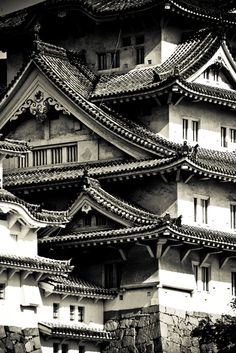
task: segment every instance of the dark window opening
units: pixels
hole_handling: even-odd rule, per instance
[[[131,37],[129,36],[127,37],[122,38],[122,46],[124,47],[132,45],[131,44]]]
[[[144,62],[144,47],[139,47],[141,48],[136,48],[136,62],[137,66],[139,64],[143,64]]]

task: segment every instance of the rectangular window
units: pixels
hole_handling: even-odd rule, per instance
[[[55,147],[57,148],[52,148],[51,151],[51,160],[52,164],[55,164],[62,163],[62,147]]]
[[[73,321],[75,320],[75,306],[71,305],[70,306],[70,320]]]
[[[29,166],[29,155],[27,154],[26,153],[25,157],[18,157],[18,168],[25,168]]]
[[[83,322],[84,320],[84,307],[80,307],[79,305],[78,310],[78,322]]]
[[[98,59],[98,70],[106,70],[107,68],[107,54],[105,53],[99,53],[98,55],[97,53]]]
[[[207,224],[208,222],[208,200],[206,199],[201,199],[201,203],[202,215],[202,223]]]
[[[182,136],[183,140],[187,140],[188,138],[188,119],[182,119],[182,124],[183,122],[182,129]]]
[[[77,144],[75,145],[67,146],[66,151],[67,149],[67,162],[74,162],[78,161],[78,151]]]
[[[59,343],[55,343],[54,341],[53,346],[53,353],[59,353]]]
[[[197,198],[198,197],[194,197],[193,201],[194,211],[194,222],[199,222],[204,224],[208,224],[208,212],[209,198],[205,198],[201,197]]]
[[[61,345],[62,351],[62,353],[68,353],[68,344],[63,344]]]
[[[209,291],[209,267],[202,267],[201,270],[202,274],[201,272],[202,278],[202,290],[205,291]]]
[[[231,292],[232,296],[236,296],[236,272],[232,272],[231,275]]]
[[[120,67],[120,55],[119,51],[115,51],[117,52],[112,52],[110,53],[111,57],[111,68],[116,68]]]
[[[221,147],[227,147],[227,131],[226,127],[221,127]]]
[[[236,204],[231,204],[230,207],[230,219],[231,229],[236,229]]]
[[[197,142],[198,142],[198,135],[199,127],[199,123],[198,121],[194,121],[193,119],[192,124],[192,141]]]
[[[59,303],[53,303],[53,318],[55,319],[59,318]]]
[[[5,284],[0,283],[0,300],[5,299]]]
[[[33,153],[33,166],[39,166],[46,165],[47,163],[47,151],[46,149],[42,149],[40,150],[34,150]]]
[[[104,268],[105,282],[105,287],[108,288],[118,288],[120,285],[121,274],[120,270],[120,266],[118,263],[115,263],[111,264],[105,264]]]
[[[230,142],[232,143],[236,143],[236,129],[230,129]]]
[[[200,266],[195,264],[194,266],[193,264],[193,270],[196,286],[197,290],[204,291],[209,291],[210,273],[210,267],[207,266],[201,267]]]
[[[140,48],[136,48],[136,63],[137,65],[145,63],[144,62],[144,47],[138,47]]]

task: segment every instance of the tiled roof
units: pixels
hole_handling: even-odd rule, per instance
[[[53,285],[53,293],[64,294],[74,295],[89,298],[108,299],[112,299],[117,295],[116,291],[100,287],[90,282],[81,279],[74,275],[71,274],[66,276],[51,276],[42,281]]]
[[[3,203],[19,205],[21,207],[35,220],[45,224],[45,223],[49,225],[61,225],[66,223],[70,221],[69,220],[68,213],[63,211],[53,211],[41,209],[41,206],[39,205],[32,204],[28,203],[14,195],[8,191],[3,189],[0,189],[0,203],[3,202]]]
[[[101,19],[104,17],[122,13],[133,12],[156,7],[167,10],[170,10],[176,13],[184,16],[203,20],[206,22],[216,22],[224,23],[228,25],[236,25],[235,17],[225,10],[216,8],[215,5],[210,2],[193,0],[195,1],[175,0],[164,1],[162,0],[109,0],[110,1],[102,0],[47,0],[39,4],[32,6],[25,10],[18,11],[6,16],[2,17],[0,23],[0,28],[13,28],[21,25],[27,22],[29,16],[37,13],[41,13],[47,9],[47,8],[67,6],[74,6],[96,17],[97,15]],[[232,4],[228,9],[229,11],[232,7]]]
[[[128,243],[143,240],[141,241],[146,241],[159,238],[174,239],[188,243],[199,244],[205,246],[216,247],[227,250],[236,250],[236,234],[219,230],[189,225],[179,225],[177,221],[179,219],[165,220],[165,217],[160,217],[159,223],[146,226],[125,228],[113,230],[82,233],[77,233],[60,236],[45,237],[39,240],[39,243],[43,244],[51,243],[58,246],[61,244],[66,245],[76,244],[82,247],[87,246],[95,246],[107,244],[117,244]]]
[[[68,212],[70,213],[82,197],[85,195],[94,202],[98,206],[103,208],[107,211],[125,220],[134,225],[138,225],[151,224],[157,222],[158,216],[142,209],[138,207],[132,205],[127,202],[120,199],[116,196],[114,196],[107,192],[103,189],[98,181],[88,177],[84,177],[84,183],[82,187],[82,192],[71,208]]]
[[[113,340],[114,336],[111,332],[100,329],[97,329],[89,325],[83,324],[83,323],[75,325],[66,325],[62,323],[56,322],[51,323],[47,322],[39,322],[39,330],[43,333],[47,334],[54,337],[58,337],[74,339],[82,339],[88,341],[108,341]]]
[[[194,73],[207,62],[219,47],[222,41],[222,34],[206,29],[197,32],[192,35],[186,40],[178,45],[174,52],[163,64],[150,67],[140,68],[134,69],[125,74],[101,75],[101,76],[92,94],[92,98],[105,97],[120,95],[127,93],[131,94],[137,92],[148,91],[155,89],[163,89],[167,84],[166,80],[169,78],[172,83],[174,74],[180,75],[182,79],[186,79]],[[175,71],[177,67],[177,74]]]
[[[30,257],[26,257],[15,255],[4,254],[0,254],[0,267],[11,268],[19,270],[31,270],[36,272],[40,272],[52,274],[58,274],[70,272],[73,270],[73,266],[71,266],[69,261],[65,261],[55,260],[39,256]]]
[[[0,135],[0,153],[3,153],[9,155],[24,155],[29,152],[29,148],[26,142],[22,141],[12,140],[13,139],[2,138]]]

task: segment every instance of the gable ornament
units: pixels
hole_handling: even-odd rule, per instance
[[[41,90],[37,90],[25,101],[11,117],[11,120],[14,120],[18,118],[21,114],[25,112],[26,112],[28,108],[30,112],[39,122],[43,122],[47,119],[47,115],[50,107],[54,107],[55,110],[60,111],[64,114],[70,115],[70,113],[68,109],[67,109],[60,103],[58,101]]]

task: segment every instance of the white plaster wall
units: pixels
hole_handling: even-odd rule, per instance
[[[106,301],[104,306],[104,310],[106,311],[121,310],[125,310],[142,307],[147,307],[153,304],[156,304],[157,295],[156,294],[156,290],[153,285],[153,287],[142,288],[132,289],[127,289],[123,292],[122,292],[113,300]],[[121,301],[120,295],[122,295],[123,299]]]
[[[7,273],[5,272],[0,275],[0,283],[5,283],[6,286],[5,291],[5,298],[0,300],[0,325],[9,325],[23,327],[37,327],[38,320],[37,319],[37,309],[31,308],[22,308],[21,304],[29,305],[32,304],[39,304],[39,290],[32,277],[30,280],[31,286],[28,282],[23,286],[19,273],[15,274],[11,279],[8,279]],[[27,294],[27,304],[25,299],[25,294]]]
[[[70,325],[77,324],[83,324],[78,322],[75,314],[75,320],[73,321],[70,320],[70,305],[74,305],[76,307],[80,306],[84,308],[84,323],[93,327],[103,328],[103,301],[99,300],[96,304],[93,299],[88,299],[84,298],[80,302],[77,297],[71,296],[64,298],[66,299],[61,299],[60,295],[53,294],[45,298],[42,294],[43,300],[43,305],[39,309],[38,317],[39,321],[46,322],[58,321],[64,324]],[[59,311],[59,319],[53,319],[53,303],[59,303],[60,306]],[[77,314],[76,308],[75,313]]]
[[[178,106],[170,105],[169,124],[170,124],[169,131],[169,139],[176,142],[182,142],[182,119],[185,118],[199,120],[200,127],[199,132],[199,139],[198,143],[201,147],[205,147],[219,150],[226,149],[221,147],[221,126],[232,128],[236,129],[236,125],[235,112],[217,105],[198,102],[199,103],[189,103],[182,101]],[[190,144],[192,139],[189,139]],[[196,142],[192,143],[196,145]]]
[[[183,215],[182,223],[185,224],[203,225],[199,222],[194,223],[194,203],[193,198],[202,196],[209,197],[208,214],[208,224],[203,226],[210,227],[214,229],[220,229],[226,231],[231,231],[230,226],[230,203],[236,201],[236,190],[234,185],[229,183],[230,184],[215,182],[212,180],[208,181],[194,180],[186,184],[179,182],[177,186],[177,199],[178,215]]]

